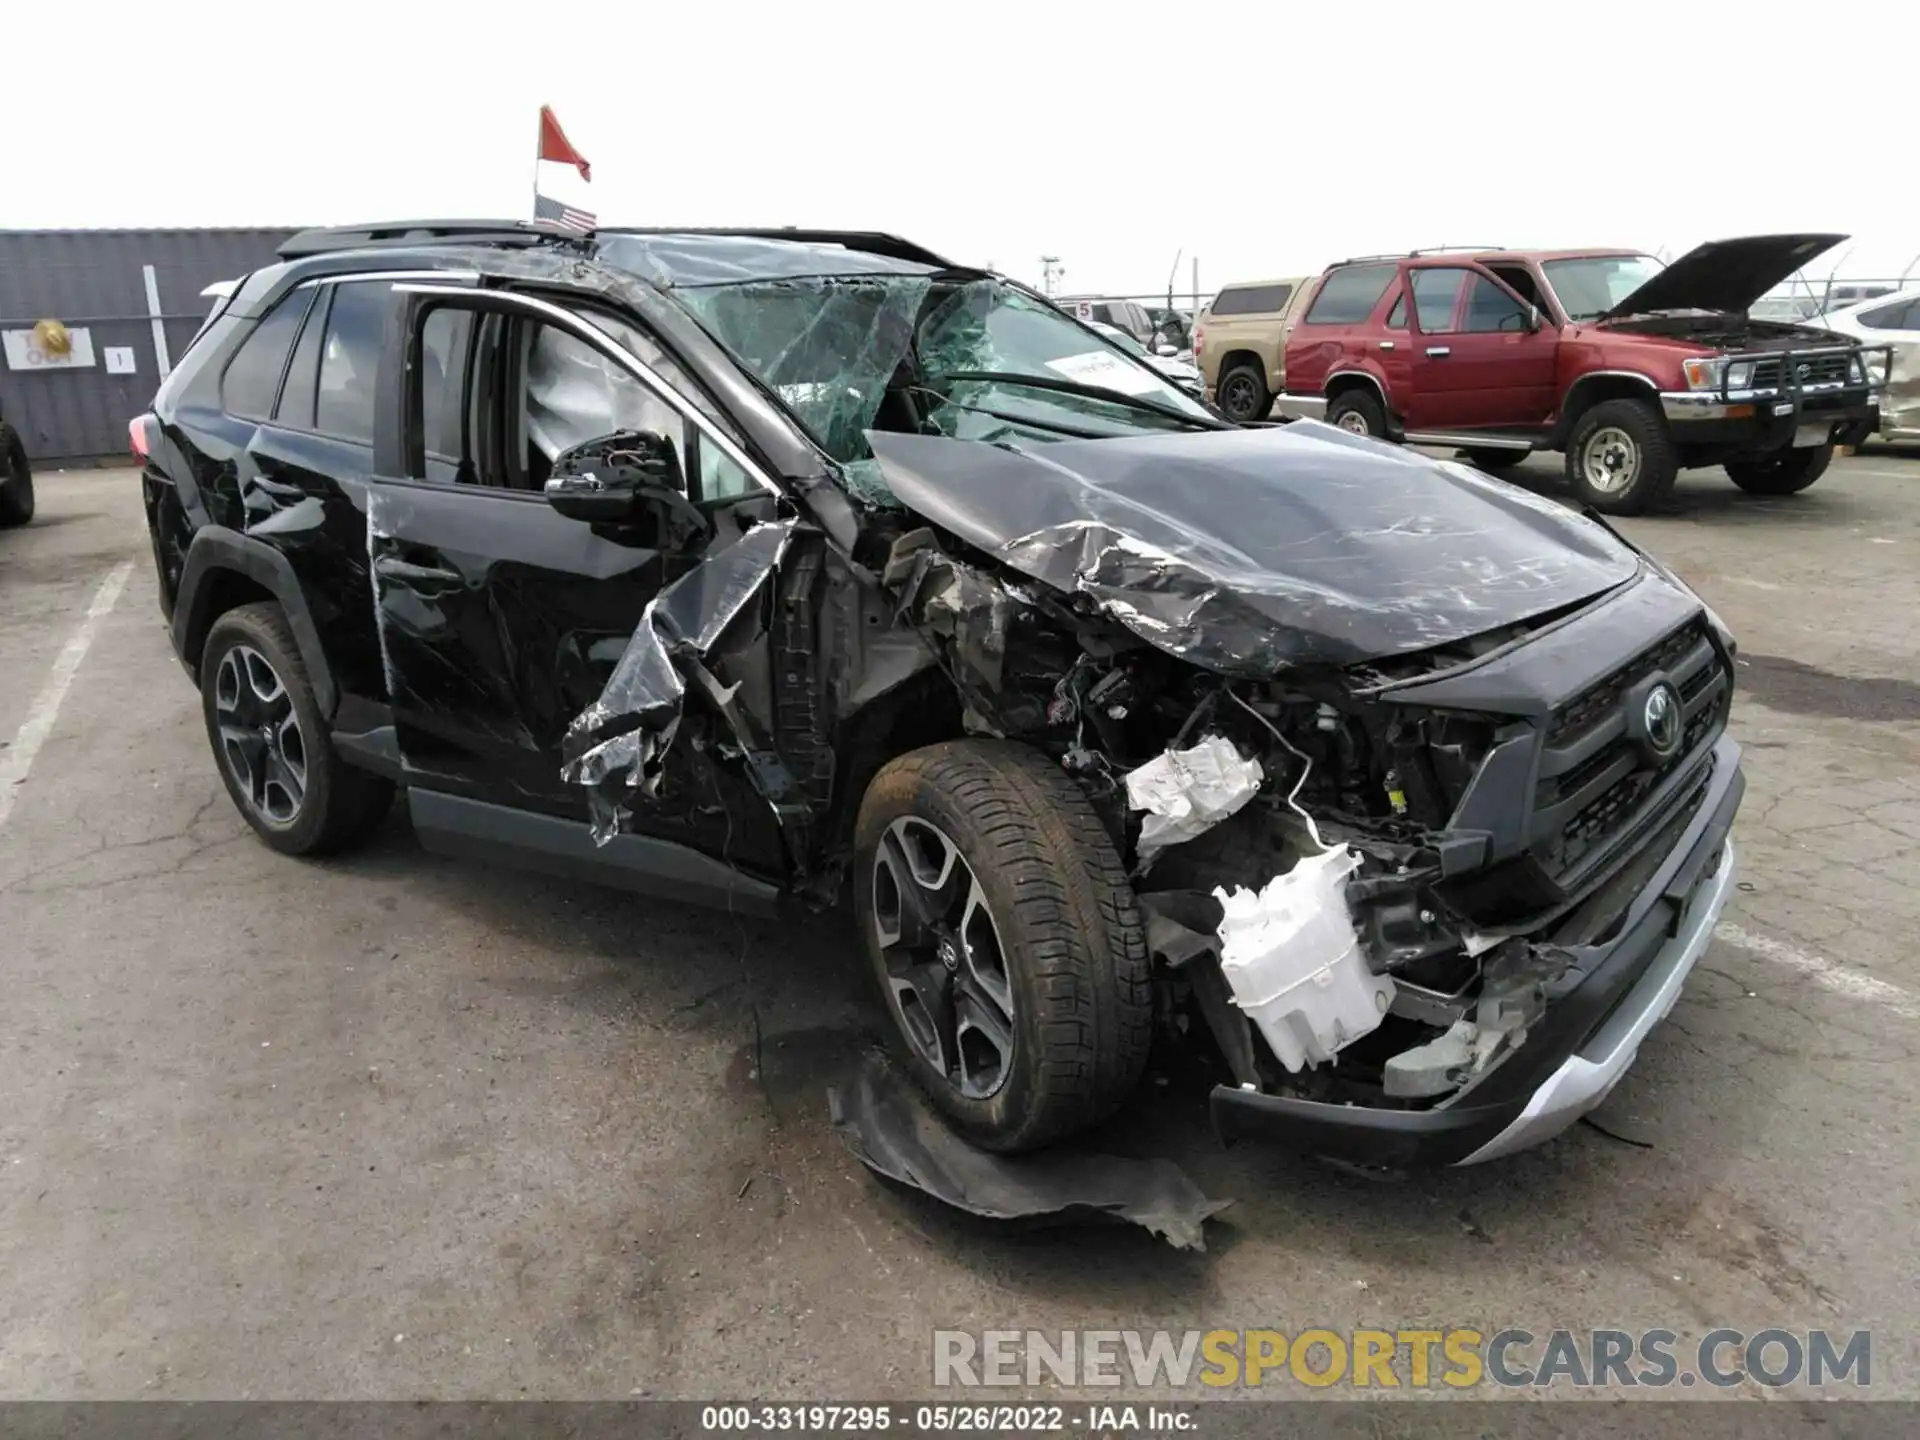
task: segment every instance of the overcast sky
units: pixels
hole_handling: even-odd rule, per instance
[[[11,78],[0,225],[34,227],[339,223],[379,218],[530,214],[537,107],[549,102],[594,171],[591,185],[559,166],[542,167],[551,194],[594,210],[607,224],[782,224],[885,229],[1036,282],[1042,253],[1065,261],[1064,293],[1162,291],[1179,252],[1178,291],[1225,282],[1314,271],[1344,255],[1437,244],[1626,245],[1676,254],[1703,239],[1772,230],[1841,230],[1855,237],[1818,266],[1858,277],[1901,273],[1920,253],[1920,169],[1911,93],[1873,81],[1872,57],[1920,55],[1920,5],[1830,3],[1808,10],[1618,1],[1601,6],[1103,4],[599,3],[589,0],[473,6],[331,3],[298,9],[174,1],[159,7],[16,3],[7,23]]]

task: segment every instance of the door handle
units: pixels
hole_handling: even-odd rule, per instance
[[[1388,340],[1378,342],[1378,348],[1383,351],[1391,351],[1395,349],[1395,342]]]
[[[1450,354],[1450,348],[1445,346],[1429,346],[1424,353],[1431,358],[1447,358]]]

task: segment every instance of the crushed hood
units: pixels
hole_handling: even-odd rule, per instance
[[[1550,501],[1460,466],[1306,421],[1275,428],[1048,443],[1025,448],[929,436],[869,431],[873,453],[893,495],[924,518],[1061,592],[1084,594],[1141,638],[1190,662],[1225,673],[1257,675],[1308,663],[1347,664],[1425,649],[1497,629],[1590,598],[1632,577],[1639,559],[1606,530]]]
[[[1696,309],[1705,311],[1743,313],[1766,293],[1813,260],[1849,237],[1838,234],[1790,234],[1746,237],[1707,242],[1689,251],[1611,308],[1601,319],[1666,310]]]

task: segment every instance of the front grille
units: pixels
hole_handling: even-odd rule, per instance
[[[1756,389],[1776,389],[1781,387],[1784,376],[1790,376],[1793,382],[1800,385],[1843,383],[1850,378],[1851,352],[1841,351],[1795,355],[1756,362],[1752,387]]]
[[[1667,783],[1680,772],[1696,765],[1725,723],[1732,692],[1732,675],[1700,618],[1641,653],[1557,709],[1549,721],[1536,792],[1532,845],[1535,854],[1555,878],[1570,883],[1635,833],[1644,836],[1657,817],[1646,813],[1655,796],[1665,793],[1660,809],[1674,798]],[[1626,696],[1655,674],[1664,674],[1678,691],[1685,723],[1681,746],[1665,761],[1656,765],[1632,733],[1624,704]]]
[[[1676,663],[1706,637],[1705,622],[1697,619],[1553,711],[1546,742],[1549,747],[1561,747],[1575,740],[1616,711],[1624,692],[1655,671],[1672,671]]]

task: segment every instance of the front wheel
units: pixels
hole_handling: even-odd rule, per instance
[[[898,757],[876,774],[863,799],[856,827],[855,906],[870,964],[908,1067],[936,1105],[973,1141],[996,1152],[1027,1151],[1082,1129],[1109,1114],[1138,1082],[1151,1038],[1150,965],[1142,916],[1113,843],[1076,783],[1037,752],[1009,742],[966,740],[932,746]]]
[[[286,620],[277,605],[263,602],[239,607],[218,617],[207,638],[200,665],[204,717],[209,739],[231,799],[258,835],[273,849],[289,855],[319,854],[346,847],[370,833],[387,811],[395,792],[391,782],[345,763],[335,751]]]
[[[1732,461],[1726,463],[1725,468],[1732,481],[1746,493],[1764,496],[1782,496],[1797,493],[1812,485],[1828,469],[1835,448],[1830,445],[1790,448],[1764,460]]]
[[[0,423],[0,527],[23,526],[32,519],[35,508],[33,479],[26,455],[17,433],[8,424]]]
[[[1605,514],[1635,515],[1667,496],[1677,478],[1678,464],[1662,413],[1651,402],[1635,399],[1606,400],[1583,413],[1574,428],[1566,454],[1566,477],[1580,500]]]

